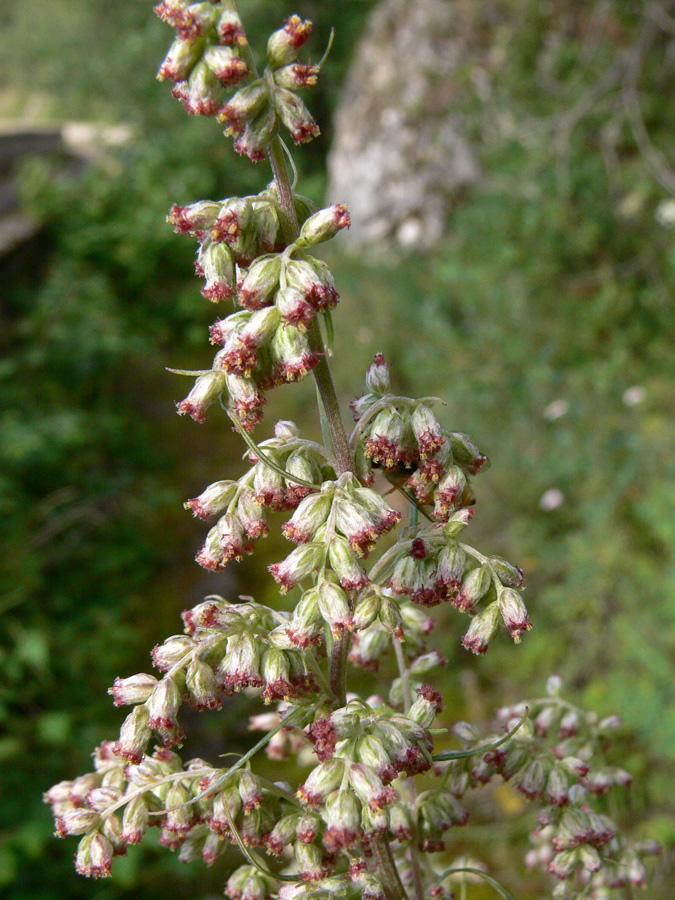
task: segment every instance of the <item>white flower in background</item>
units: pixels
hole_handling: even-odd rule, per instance
[[[561,398],[553,401],[544,408],[543,413],[544,418],[550,421],[554,421],[566,415],[569,410],[569,402],[566,400]]]
[[[665,227],[671,227],[675,226],[675,199],[670,198],[661,202],[656,208],[655,215],[657,222]]]
[[[548,512],[552,511],[560,507],[563,503],[565,499],[563,492],[557,488],[551,488],[544,493],[540,498],[539,505],[542,510]]]
[[[623,403],[628,407],[632,407],[643,403],[646,398],[646,390],[643,386],[636,385],[625,390],[622,396]]]

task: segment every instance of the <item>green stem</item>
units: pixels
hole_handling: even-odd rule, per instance
[[[339,707],[344,707],[346,704],[346,666],[350,643],[350,636],[347,631],[339,637],[334,639],[331,649],[329,675],[331,692],[338,702]]]
[[[376,863],[378,876],[382,882],[388,900],[408,900],[407,895],[404,889],[394,862],[388,842],[384,836],[379,834],[370,845],[373,852],[373,856]]]

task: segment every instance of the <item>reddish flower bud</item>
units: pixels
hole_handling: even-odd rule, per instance
[[[302,786],[298,789],[297,794],[305,805],[315,807],[322,804],[330,793],[338,788],[342,780],[345,763],[342,758],[330,758],[318,765],[309,775]]]
[[[298,15],[293,15],[286,20],[284,27],[272,33],[268,41],[267,50],[267,58],[269,66],[273,69],[289,65],[296,60],[300,49],[311,33],[312,23],[307,20],[302,20]]]
[[[186,686],[191,704],[200,710],[220,708],[220,702],[214,670],[203,660],[194,655],[186,671]]]
[[[215,116],[219,112],[222,87],[220,81],[203,60],[195,65],[187,81],[181,81],[175,85],[172,91],[172,95],[181,102],[189,115]]]
[[[525,605],[520,595],[514,590],[510,588],[505,588],[499,592],[499,606],[504,623],[516,643],[518,643],[523,633],[532,627],[529,618]]]
[[[242,22],[236,10],[226,8],[221,11],[216,28],[220,43],[227,44],[242,45],[246,43],[246,40]]]
[[[190,415],[196,422],[203,423],[206,419],[206,411],[220,396],[226,384],[224,373],[212,371],[198,377],[193,388],[185,399],[176,405],[180,415]]]
[[[366,374],[366,384],[368,391],[377,395],[381,395],[387,393],[390,387],[390,373],[389,366],[385,361],[384,355],[378,352],[375,356]]]
[[[282,88],[277,88],[274,92],[274,103],[282,122],[289,131],[294,142],[298,145],[310,141],[321,133],[319,127],[304,103],[296,93]]]
[[[184,82],[193,70],[201,58],[204,48],[203,43],[180,39],[175,40],[161,65],[157,75],[158,81],[168,80],[176,82]]]
[[[281,592],[285,593],[313,572],[316,567],[321,564],[325,551],[321,545],[311,544],[306,544],[295,548],[284,561],[271,565],[269,569],[275,579],[281,586]]]
[[[470,626],[462,640],[464,647],[476,654],[484,654],[490,642],[497,632],[499,623],[499,604],[495,602],[488,606],[472,619]]]
[[[319,351],[311,351],[307,335],[292,326],[283,326],[278,328],[270,345],[270,354],[272,361],[275,380],[283,382],[291,382],[301,379],[318,364],[320,357]]]
[[[198,497],[188,500],[183,506],[191,509],[194,515],[200,518],[205,519],[223,510],[232,501],[237,489],[237,482],[226,480],[210,484]]]
[[[368,580],[347,540],[336,535],[328,546],[330,566],[337,576],[341,586],[346,591],[354,591],[359,590],[368,584]]]
[[[111,872],[113,852],[112,844],[105,836],[98,832],[94,832],[85,836],[80,842],[76,856],[75,866],[78,873],[87,877],[97,878],[110,876]]]
[[[228,46],[218,46],[210,45],[204,52],[203,59],[206,65],[224,86],[231,87],[237,84],[249,74],[248,66],[235,50]]]
[[[318,65],[293,63],[274,70],[273,74],[276,85],[282,88],[293,90],[299,89],[316,85],[319,72]]]
[[[308,218],[302,226],[296,245],[300,247],[308,247],[333,238],[342,228],[349,228],[351,221],[346,205],[336,204],[318,211]]]
[[[465,434],[457,432],[451,432],[449,435],[452,454],[456,462],[470,474],[475,476],[480,471],[489,468],[489,461],[487,457],[481,453],[476,444]]]
[[[201,275],[205,277],[206,283],[201,292],[204,297],[214,302],[225,299],[229,299],[234,296],[236,283],[236,273],[234,259],[231,249],[226,244],[213,242],[209,239],[203,243],[199,251],[197,264]],[[217,332],[224,339],[225,335],[221,332]],[[216,332],[212,332],[213,337]]]
[[[323,581],[318,585],[318,600],[320,613],[325,621],[329,626],[334,637],[338,637],[347,630],[352,630],[354,626],[347,597],[344,591],[339,587],[331,582]]]
[[[361,812],[359,804],[351,791],[347,790],[341,790],[335,792],[328,797],[326,804],[326,821],[327,827],[323,837],[323,842],[327,849],[332,852],[351,847],[361,839]]]
[[[278,123],[276,111],[272,107],[265,109],[247,124],[239,137],[235,140],[234,147],[239,154],[247,156],[251,161],[256,162],[266,158],[270,142],[277,133]]]
[[[273,296],[278,289],[281,264],[281,258],[277,255],[265,255],[255,260],[248,272],[239,286],[238,295],[239,303],[248,309],[255,310],[271,304]]]
[[[283,527],[283,532],[286,537],[298,544],[304,544],[314,539],[317,532],[326,523],[333,502],[332,491],[323,491],[310,495],[300,503],[291,519]]]
[[[131,704],[144,703],[149,697],[157,683],[157,679],[153,676],[149,674],[138,674],[124,679],[116,677],[113,687],[108,689],[108,693],[112,695],[116,706]]]
[[[463,578],[459,594],[457,598],[454,602],[459,609],[470,612],[474,611],[479,601],[483,598],[490,588],[492,583],[490,571],[484,566],[479,566],[470,570]]]
[[[227,127],[225,134],[229,135],[233,134],[238,135],[242,134],[248,122],[252,121],[259,114],[263,112],[269,101],[268,88],[262,79],[258,79],[246,85],[236,92],[222,109],[219,116],[219,121],[226,123]]]
[[[146,705],[137,705],[127,717],[121,727],[119,739],[114,745],[113,750],[114,754],[133,763],[138,763],[142,758],[151,736],[149,724],[149,713]]]

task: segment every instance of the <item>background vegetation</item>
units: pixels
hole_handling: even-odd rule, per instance
[[[494,465],[479,481],[475,539],[525,566],[534,629],[517,649],[503,639],[476,661],[458,647],[459,629],[450,612],[444,620],[448,717],[487,717],[495,706],[540,691],[546,674],[560,671],[579,697],[603,714],[619,710],[627,726],[621,762],[640,779],[626,817],[639,830],[673,845],[675,586],[674,368],[675,202],[672,197],[673,27],[646,19],[641,4],[577,3],[475,3],[466,21],[469,61],[457,77],[457,98],[485,174],[480,186],[458,199],[443,243],[429,259],[403,258],[390,269],[334,257],[341,292],[334,366],[340,391],[347,400],[361,388],[354,377],[376,351],[385,350],[403,391],[439,394],[448,404],[447,421],[479,438]],[[147,669],[147,649],[179,627],[178,612],[212,591],[271,592],[263,565],[278,555],[272,539],[254,570],[249,563],[221,577],[205,576],[191,561],[204,531],[180,509],[183,500],[236,464],[240,448],[223,421],[197,426],[172,415],[185,387],[163,367],[200,365],[209,358],[204,335],[214,310],[199,298],[189,242],[173,235],[163,219],[171,202],[256,190],[269,174],[238,162],[212,121],[189,120],[153,77],[171,35],[139,0],[6,0],[0,11],[0,116],[12,118],[130,125],[132,138],[75,176],[59,162],[26,161],[18,175],[25,203],[45,225],[39,245],[20,275],[8,265],[0,319],[0,535],[2,547],[0,617],[0,882],[12,896],[43,900],[221,894],[223,872],[181,867],[151,845],[121,861],[112,883],[90,883],[71,874],[72,844],[53,841],[41,790],[86,768],[92,745],[115,733],[121,718],[104,692],[115,676]],[[253,41],[295,8],[314,19],[321,48],[335,19],[339,34],[313,107],[325,126],[322,140],[297,154],[304,192],[321,199],[332,107],[370,3],[343,0],[335,17],[330,3],[242,2]],[[512,842],[523,837],[518,797],[497,791],[457,847],[496,861],[521,897],[545,896],[538,882],[523,872]],[[223,744],[245,746],[245,699],[218,717],[195,717],[189,755],[216,756]],[[312,431],[310,383],[273,397],[266,420],[291,416]],[[651,896],[665,898],[674,873],[667,860]],[[635,120],[635,93],[650,145]],[[501,819],[497,831],[481,824],[495,814]]]

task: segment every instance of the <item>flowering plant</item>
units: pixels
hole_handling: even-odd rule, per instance
[[[210,597],[183,615],[185,630],[152,650],[157,676],[145,673],[117,679],[111,690],[116,705],[132,705],[117,741],[105,742],[95,752],[94,772],[59,784],[47,792],[60,836],[81,835],[75,863],[81,875],[109,876],[114,856],[140,840],[151,824],[161,828],[161,842],[186,862],[201,858],[209,865],[230,845],[237,845],[245,861],[228,879],[225,893],[233,900],[450,898],[453,879],[469,874],[483,879],[505,898],[513,896],[491,873],[466,862],[438,863],[447,831],[468,821],[463,795],[500,775],[541,807],[529,860],[558,877],[553,898],[630,896],[632,886],[646,883],[644,857],[658,850],[652,841],[630,845],[607,813],[605,796],[631,782],[628,773],[603,763],[603,752],[617,721],[583,713],[562,698],[560,680],[550,677],[544,697],[499,712],[495,732],[482,736],[466,722],[450,729],[459,746],[439,753],[433,741],[447,729],[434,726],[443,698],[426,679],[445,660],[426,643],[435,623],[425,610],[446,602],[470,619],[461,643],[473,653],[484,653],[502,624],[517,643],[531,625],[522,597],[523,573],[515,564],[479,551],[462,539],[475,503],[472,482],[488,460],[468,435],[445,428],[435,414],[436,398],[413,399],[392,394],[387,363],[379,353],[366,373],[364,393],[351,404],[356,426],[346,434],[328,364],[333,311],[339,300],[332,274],[313,248],[350,225],[348,210],[339,203],[320,210],[293,188],[279,131],[286,127],[296,145],[313,139],[320,129],[297,92],[316,83],[321,66],[297,61],[312,27],[295,14],[269,37],[264,74],[259,74],[234,2],[163,0],[155,10],[177,35],[159,71],[190,114],[216,116],[234,138],[237,151],[255,161],[269,159],[275,180],[258,195],[172,207],[168,219],[177,232],[197,236],[197,266],[206,299],[235,305],[209,329],[217,351],[211,369],[201,372],[177,411],[203,422],[210,407],[221,403],[247,447],[248,471],[237,480],[219,480],[185,504],[198,518],[215,519],[196,560],[213,572],[251,552],[267,531],[266,510],[291,511],[282,533],[297,546],[269,571],[288,600],[276,610],[246,598]],[[182,703],[213,711],[229,696],[247,688],[274,709],[251,717],[251,728],[264,734],[253,748],[228,767],[218,768],[199,758],[184,762],[175,751],[185,737],[178,718]],[[324,443],[306,440],[292,421],[277,421],[272,438],[254,441],[268,390],[312,374],[317,382]],[[375,670],[382,656],[393,653],[400,673],[384,694],[364,698],[347,686],[348,664]],[[253,766],[259,750],[278,761],[293,757],[306,773],[299,785],[264,778]],[[386,499],[394,489],[410,504],[408,523]]]

